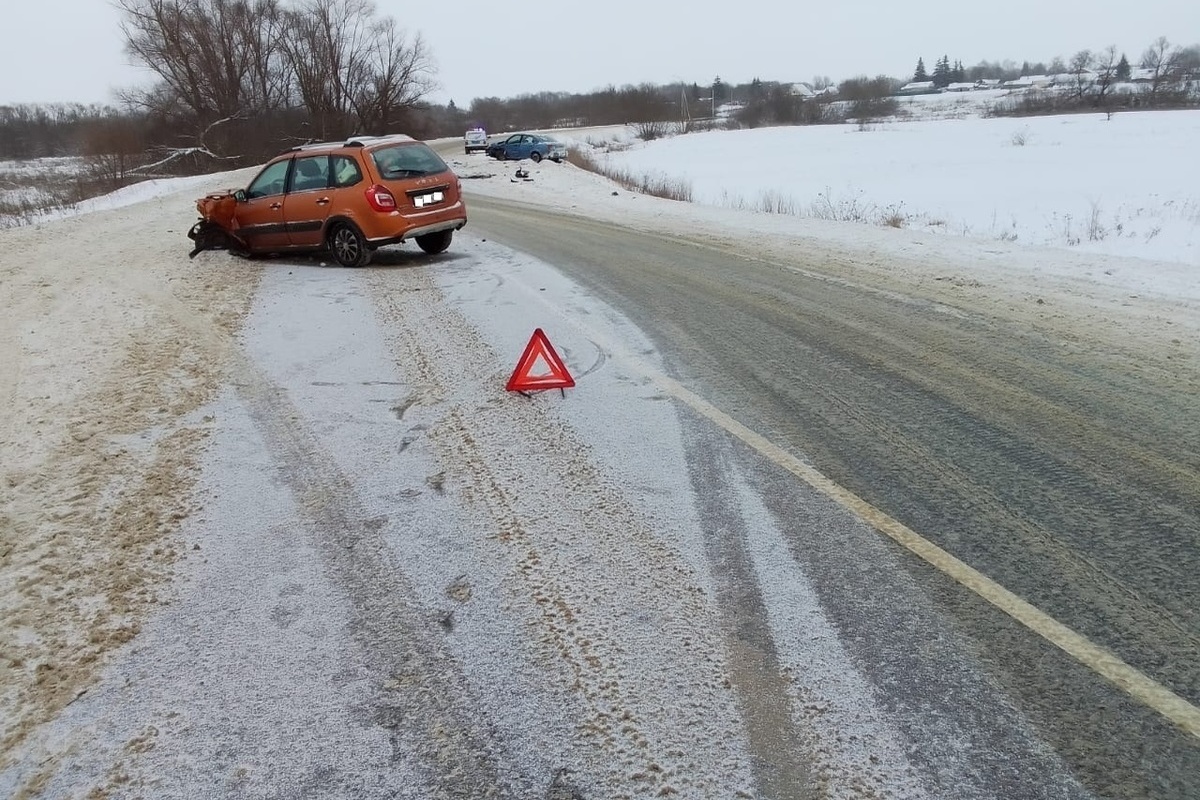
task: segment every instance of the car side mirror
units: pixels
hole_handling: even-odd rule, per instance
[[[239,189],[234,192],[235,201],[240,203],[247,201],[247,195],[245,189]]]

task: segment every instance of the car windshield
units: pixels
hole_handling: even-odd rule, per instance
[[[440,173],[448,169],[444,161],[426,145],[419,143],[382,147],[372,153],[372,158],[380,175],[385,179],[422,176]]]

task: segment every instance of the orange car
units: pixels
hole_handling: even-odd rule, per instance
[[[378,137],[355,137],[343,142],[304,145],[285,152],[268,162],[247,187],[223,198],[212,196],[196,201],[203,219],[190,235],[202,247],[196,233],[201,226],[218,227],[229,238],[231,247],[255,254],[294,251],[328,250],[339,264],[356,267],[368,264],[376,248],[413,239],[425,253],[438,254],[449,248],[454,231],[466,225],[467,217],[459,180],[441,158],[425,144],[405,135]]]

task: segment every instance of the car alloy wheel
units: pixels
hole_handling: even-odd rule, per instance
[[[345,223],[340,223],[332,229],[329,238],[329,248],[335,260],[344,267],[361,267],[369,263],[372,254],[363,237],[355,227]]]

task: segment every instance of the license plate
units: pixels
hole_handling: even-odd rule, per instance
[[[445,198],[444,194],[441,190],[426,194],[413,197],[414,206],[420,208],[442,202]]]

